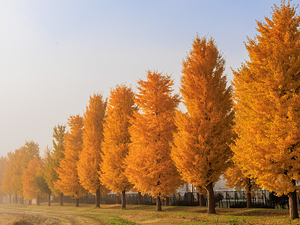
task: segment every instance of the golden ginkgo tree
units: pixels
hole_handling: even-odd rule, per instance
[[[31,140],[30,142],[26,141],[25,144],[18,149],[13,152],[9,153],[9,158],[8,163],[9,161],[9,167],[4,172],[4,186],[3,188],[7,191],[14,195],[15,199],[15,203],[17,203],[18,195],[20,198],[20,203],[23,203],[24,196],[23,191],[23,173],[25,169],[27,169],[29,161],[34,158],[39,156],[39,145]]]
[[[64,125],[58,125],[53,128],[53,136],[52,134],[53,139],[52,144],[53,142],[53,148],[52,150],[48,152],[48,156],[47,157],[48,161],[46,165],[44,173],[44,177],[53,195],[59,195],[59,199],[60,205],[61,207],[63,204],[63,192],[56,188],[55,188],[54,184],[58,179],[58,174],[56,170],[59,166],[59,162],[64,158],[64,141],[66,126]]]
[[[11,198],[14,193],[12,184],[11,179],[13,175],[13,170],[12,172],[14,153],[12,152],[8,152],[7,155],[4,160],[4,166],[2,176],[1,186],[0,188],[2,192],[8,195],[9,195],[9,203],[12,203]]]
[[[1,156],[0,159],[0,203],[2,203],[2,196],[3,198],[5,194],[4,193],[1,189],[2,184],[3,176],[5,165],[6,157]]]
[[[172,93],[173,81],[169,75],[162,75],[162,73],[147,71],[147,80],[138,80],[138,92],[135,96],[135,102],[139,108],[139,112],[134,112],[129,131],[131,138],[131,142],[129,150],[129,154],[126,160],[127,165],[126,172],[129,181],[134,184],[134,189],[150,195],[156,197],[157,211],[161,211],[161,199],[175,192],[182,182],[170,155],[171,149],[170,142],[173,142],[173,133],[176,129],[174,122],[175,110],[179,103],[179,96]]]
[[[68,124],[70,131],[65,134],[64,151],[63,153],[65,157],[60,160],[59,166],[56,170],[58,174],[58,180],[54,184],[55,188],[60,190],[66,195],[71,196],[75,198],[75,203],[76,207],[79,207],[79,198],[87,193],[87,190],[81,185],[79,181],[77,163],[78,163],[79,155],[82,150],[82,141],[83,133],[82,135],[83,123],[83,118],[78,115],[74,116],[70,116],[68,120]]]
[[[232,110],[232,87],[228,85],[224,71],[225,61],[223,57],[219,52],[213,39],[201,38],[197,37],[193,42],[193,46],[187,58],[183,63],[180,92],[181,91],[183,103],[186,108],[187,112],[185,113],[178,111],[176,115],[175,121],[178,131],[174,135],[174,142],[172,150],[172,157],[184,181],[192,184],[197,187],[206,188],[208,195],[208,213],[215,213],[215,205],[214,200],[213,185],[227,168],[227,163],[231,155],[231,151],[228,145],[231,141],[233,120],[234,114]]]
[[[39,198],[44,195],[46,195],[36,186],[35,181],[35,179],[38,174],[38,173],[41,168],[41,159],[40,159],[36,157],[30,160],[26,169],[25,170],[24,169],[22,182],[23,186],[23,193],[24,197],[30,201],[30,203],[32,199],[36,199],[36,204],[39,205]]]
[[[104,139],[102,145],[102,163],[100,164],[101,170],[101,182],[109,189],[118,193],[122,193],[122,209],[126,208],[126,203],[125,192],[130,190],[132,188],[132,184],[128,180],[125,174],[126,165],[125,160],[128,154],[129,148],[129,144],[131,143],[129,131],[130,124],[130,120],[136,110],[136,107],[134,101],[134,94],[131,88],[127,87],[124,85],[118,85],[113,89],[111,91],[108,106],[106,112],[107,115],[105,119],[104,128]]]
[[[103,124],[107,102],[101,94],[95,94],[92,96],[90,96],[89,104],[86,109],[83,122],[84,127],[83,134],[83,147],[82,151],[79,156],[78,167],[78,174],[80,182],[88,191],[96,195],[95,207],[100,207],[100,195],[106,193],[107,189],[101,184],[100,168],[102,148],[103,134]]]
[[[236,122],[235,131],[238,135],[234,145],[232,145],[232,149],[240,162],[240,166],[243,171],[248,171],[260,186],[268,190],[278,192],[278,194],[289,194],[289,200],[290,217],[293,219],[299,217],[297,207],[297,201],[296,192],[300,187],[297,183],[300,179],[300,57],[300,16],[296,14],[296,7],[290,5],[290,1],[286,2],[283,0],[280,6],[274,6],[271,18],[265,17],[265,22],[257,22],[257,29],[258,33],[254,39],[249,38],[246,47],[250,59],[244,63],[241,68],[234,72],[234,96],[236,103],[235,107],[236,113]]]

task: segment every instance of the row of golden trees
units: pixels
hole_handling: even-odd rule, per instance
[[[289,195],[290,218],[298,218],[296,195],[300,173],[300,35],[300,18],[296,13],[296,8],[283,0],[280,7],[274,5],[272,19],[265,17],[266,23],[257,22],[259,34],[245,44],[250,57],[234,74],[233,87],[227,83],[224,73],[225,61],[212,38],[196,38],[187,57],[183,62],[180,90],[181,96],[173,94],[173,81],[169,75],[164,75],[155,71],[148,71],[146,79],[138,81],[136,94],[127,86],[119,85],[112,89],[108,101],[98,94],[91,96],[83,118],[78,115],[70,117],[68,121],[69,132],[65,132],[65,126],[54,127],[53,151],[46,151],[46,155],[41,161],[37,152],[25,158],[20,156],[30,143],[26,142],[25,146],[7,155],[2,182],[2,191],[8,194],[17,194],[29,199],[40,194],[32,190],[33,184],[40,191],[46,182],[49,193],[70,195],[77,199],[89,192],[96,194],[96,206],[100,208],[100,195],[112,190],[125,196],[125,192],[131,190],[149,194],[157,199],[157,210],[161,210],[161,199],[170,196],[184,182],[192,183],[200,192],[207,191],[208,199],[208,213],[215,213],[213,186],[223,173],[227,179],[228,185],[247,189],[247,206],[251,207],[251,192],[259,187]],[[15,174],[10,172],[17,165],[24,170],[17,170],[18,178],[12,178]],[[177,110],[180,99],[187,112]],[[125,208],[125,197],[121,206]],[[47,193],[47,187],[42,192]],[[30,179],[34,181],[27,183]]]
[[[300,16],[296,14],[296,7],[282,0],[280,7],[274,6],[271,18],[265,17],[265,23],[257,22],[257,29],[258,33],[254,39],[249,38],[245,45],[248,52],[249,58],[237,71],[233,71],[234,75],[234,96],[235,123],[234,130],[237,136],[230,147],[233,153],[232,160],[234,164],[228,172],[227,178],[234,183],[244,185],[247,191],[258,186],[267,190],[276,192],[280,195],[286,193],[289,197],[289,209],[291,219],[298,218],[296,191],[300,188],[298,184],[300,176],[300,29]]]

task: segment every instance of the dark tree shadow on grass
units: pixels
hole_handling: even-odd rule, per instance
[[[242,210],[238,212],[229,214],[231,215],[238,216],[252,216],[267,217],[288,216],[289,214],[290,213],[286,210],[278,210],[274,211],[268,210],[260,210],[250,209],[248,210]]]

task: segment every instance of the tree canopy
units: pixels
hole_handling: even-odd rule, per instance
[[[298,218],[296,198],[296,190],[300,189],[295,183],[300,177],[300,100],[300,70],[300,32],[299,28],[300,22],[300,16],[296,14],[296,8],[288,2],[283,1],[279,7],[275,5],[273,9],[272,18],[265,17],[265,22],[257,22],[257,29],[258,33],[254,39],[247,38],[246,48],[250,59],[244,63],[239,70],[234,72],[234,85],[235,89],[234,96],[236,103],[235,107],[236,113],[236,125],[235,130],[238,136],[232,149],[240,162],[241,169],[249,171],[252,176],[261,187],[271,191],[277,191],[281,194],[288,194],[290,197],[290,214],[291,218]]]
[[[60,194],[61,192],[59,189],[55,188],[54,184],[58,179],[58,174],[56,170],[59,166],[59,162],[64,158],[64,142],[65,132],[66,126],[62,125],[58,125],[53,128],[53,136],[52,134],[53,140],[52,139],[53,146],[53,150],[45,154],[48,154],[47,158],[48,160],[48,164],[47,162],[44,174],[45,181],[46,181],[50,189],[53,194]]]
[[[66,195],[72,196],[77,199],[87,193],[86,189],[82,187],[79,181],[78,175],[77,164],[79,157],[79,155],[82,150],[82,141],[83,133],[82,135],[83,122],[83,118],[78,115],[74,116],[70,116],[68,120],[68,124],[70,131],[65,134],[64,152],[62,153],[66,156],[60,160],[59,166],[56,170],[58,174],[59,178],[55,183],[55,188],[60,190]],[[79,206],[79,204],[77,201],[75,206]]]
[[[187,110],[187,113],[177,112],[175,121],[178,131],[174,135],[174,144],[172,150],[172,158],[184,181],[192,184],[197,187],[202,187],[207,189],[209,198],[209,213],[215,213],[215,209],[213,189],[213,184],[218,181],[220,176],[227,168],[227,162],[231,155],[231,151],[228,145],[231,141],[232,133],[233,118],[234,114],[232,110],[232,86],[227,87],[226,77],[224,73],[225,60],[219,52],[213,39],[201,38],[197,37],[193,42],[193,46],[187,58],[183,63],[180,92],[181,90],[182,100]]]
[[[161,210],[160,203],[160,199],[166,196],[170,196],[181,185],[181,180],[170,155],[171,150],[170,143],[173,139],[173,133],[176,128],[174,122],[175,110],[179,103],[179,96],[172,94],[173,81],[169,75],[162,75],[162,73],[147,71],[147,80],[138,80],[138,92],[135,96],[135,102],[139,108],[140,112],[134,112],[129,131],[131,138],[131,142],[128,156],[126,160],[127,167],[126,172],[129,181],[134,184],[135,189],[144,193],[148,193],[152,196],[157,198],[157,210]]]
[[[118,85],[113,89],[111,91],[108,106],[106,112],[107,115],[105,119],[104,128],[104,139],[102,145],[102,162],[100,166],[101,170],[101,182],[109,189],[118,193],[122,193],[123,200],[122,203],[122,208],[126,208],[125,197],[125,191],[129,191],[132,187],[132,185],[128,180],[125,171],[126,167],[125,160],[128,154],[130,141],[130,136],[129,132],[130,122],[129,122],[137,108],[136,107],[134,101],[134,94],[131,88],[129,88],[124,85]]]
[[[101,185],[100,164],[102,160],[101,155],[102,151],[103,131],[103,123],[107,102],[102,95],[98,94],[94,94],[93,96],[90,96],[89,104],[86,108],[86,111],[84,115],[83,126],[84,124],[83,135],[83,149],[79,156],[78,167],[78,174],[81,185],[91,192],[96,195],[96,207],[100,207],[100,198],[101,190],[104,194],[107,192],[106,188]]]

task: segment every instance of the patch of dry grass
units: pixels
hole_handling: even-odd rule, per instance
[[[191,207],[169,206],[163,206],[163,212],[156,212],[155,206],[150,206],[128,205],[126,210],[121,210],[121,205],[101,205],[101,208],[95,208],[94,205],[81,205],[77,208],[70,204],[66,204],[61,207],[57,204],[53,204],[49,207],[45,204],[38,206],[34,205],[6,204],[0,205],[0,224],[7,224],[11,225],[22,224],[45,224],[49,225],[54,224],[75,224],[79,225],[84,224],[148,224],[152,225],[161,224],[244,224],[252,225],[261,224],[280,224],[284,225],[289,224],[300,224],[300,219],[290,220],[288,217],[288,210],[270,209],[216,209],[217,215],[207,215],[207,207]]]

